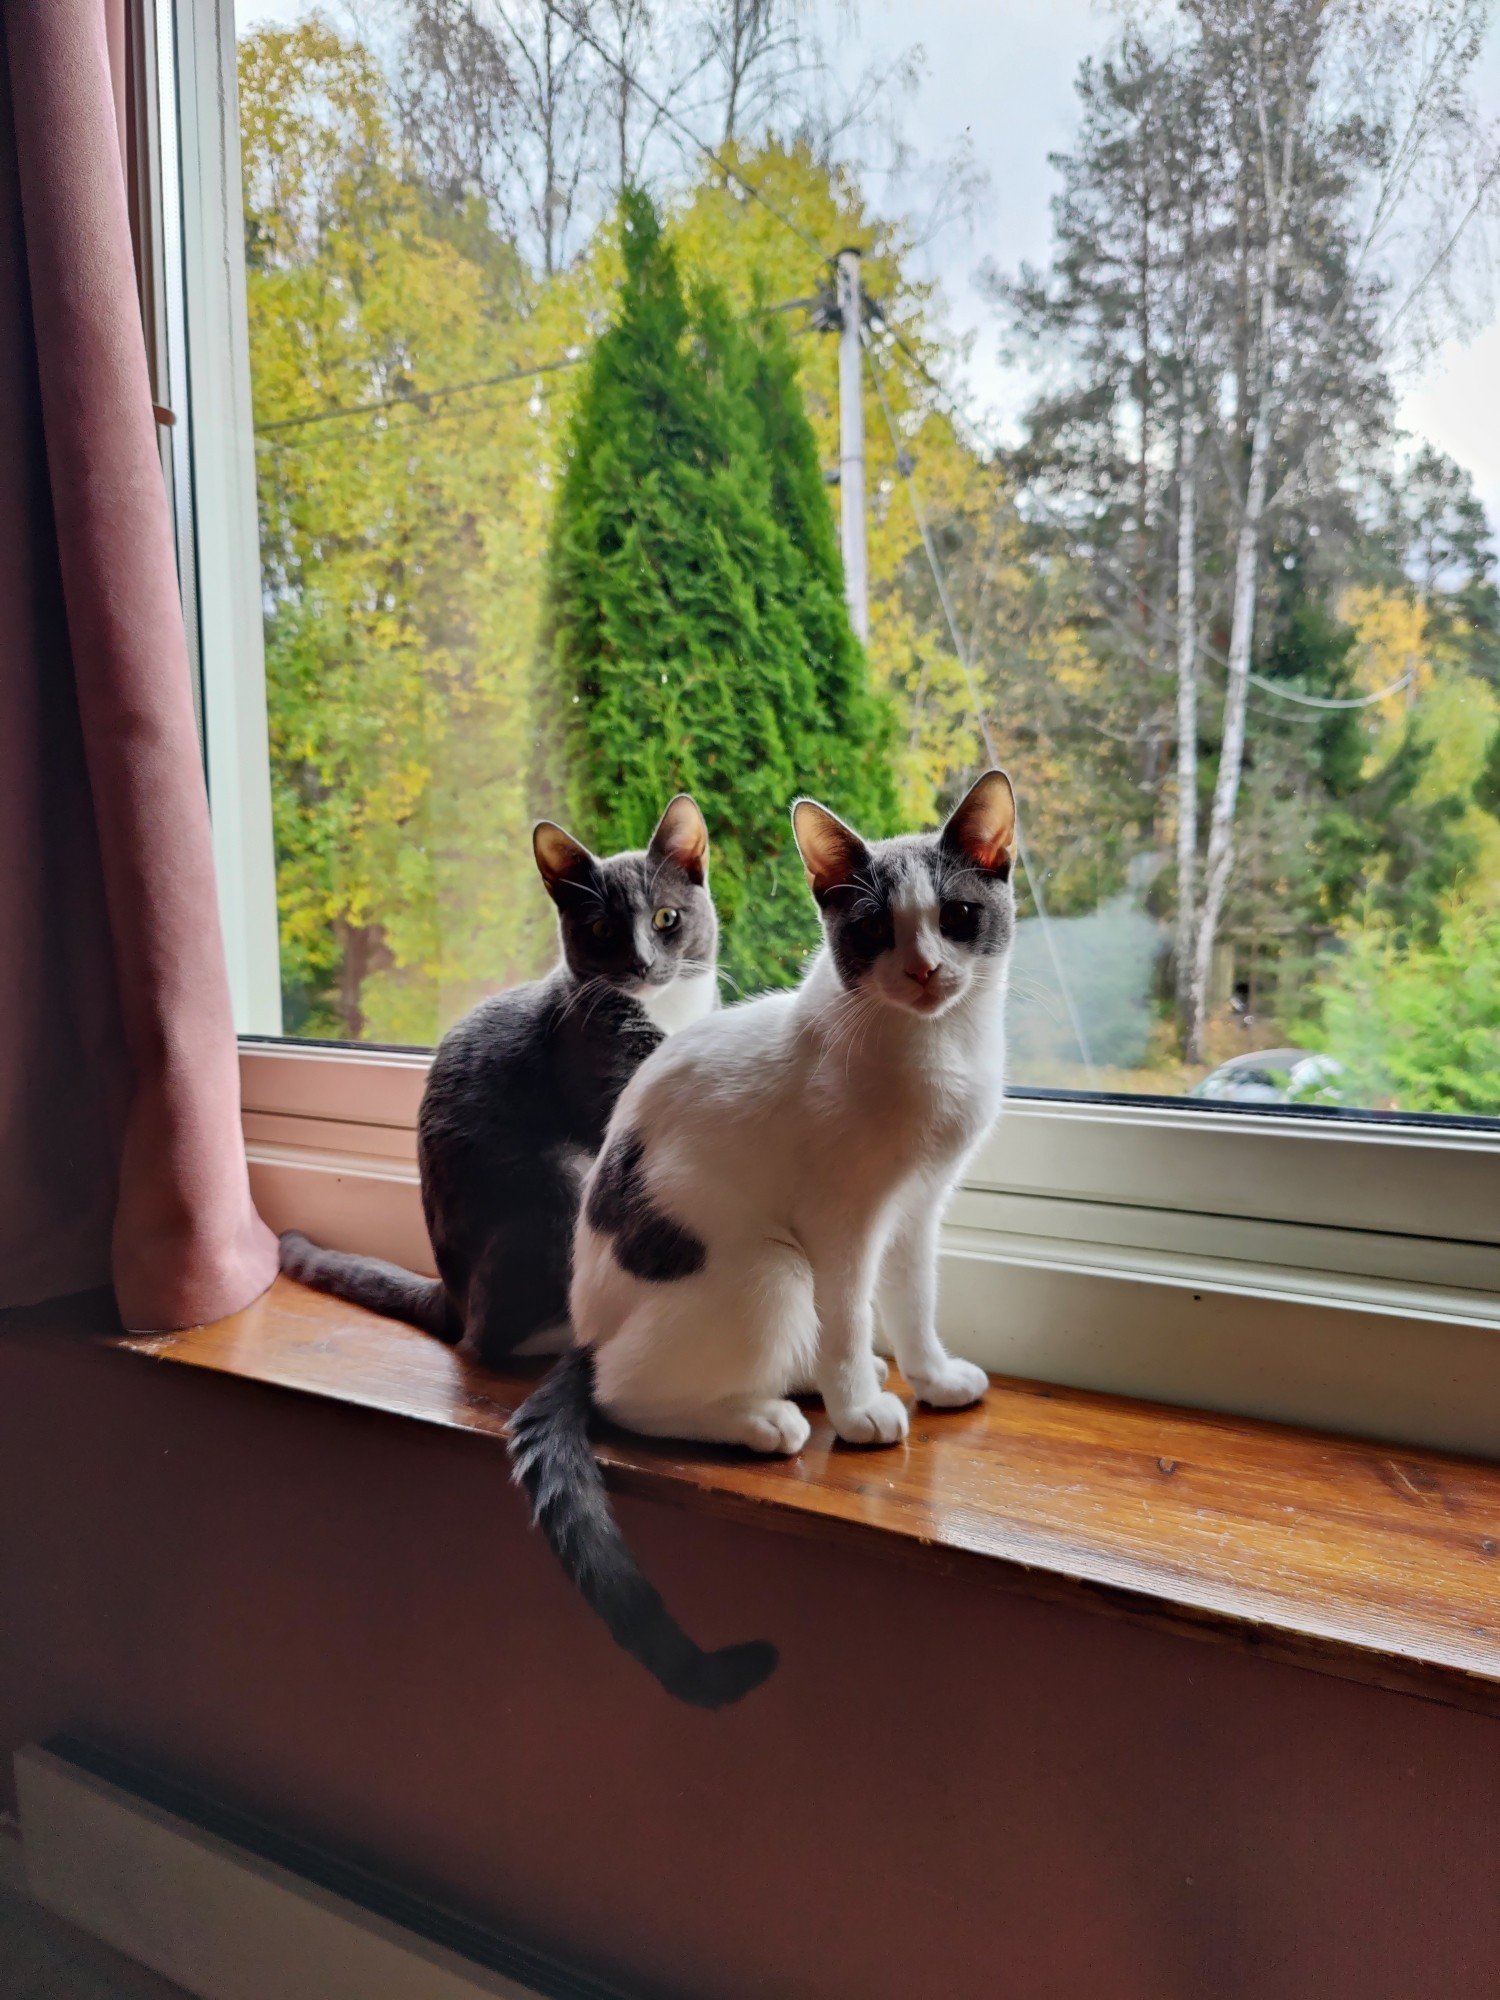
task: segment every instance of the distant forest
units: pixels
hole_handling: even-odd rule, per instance
[[[961,372],[909,220],[881,212],[857,163],[897,86],[878,76],[840,94],[804,13],[774,0],[713,0],[660,17],[636,0],[580,7],[399,0],[366,42],[327,15],[242,36],[240,110],[283,974],[289,1032],[426,1044],[477,996],[541,970],[553,947],[526,831],[548,809],[605,846],[640,840],[669,793],[689,783],[710,814],[726,925],[727,995],[793,979],[815,934],[785,833],[784,796],[806,785],[874,832],[931,823],[982,765],[986,731],[1018,782],[1028,852],[1013,1020],[1018,1081],[1175,1092],[1240,1050],[1294,1043],[1335,1056],[1346,1103],[1500,1113],[1500,627],[1489,524],[1462,470],[1395,427],[1394,367],[1475,309],[1493,157],[1468,91],[1488,6],[1209,0],[1124,26],[1079,76],[1077,133],[1058,169],[1051,262],[1017,272],[987,243],[996,339],[1039,363],[1021,444],[995,446],[948,391]],[[843,612],[829,475],[839,455],[829,256],[848,244],[864,252],[871,638],[862,650]]]

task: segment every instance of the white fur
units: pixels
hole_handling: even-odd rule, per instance
[[[800,988],[712,1013],[665,1042],[632,1078],[615,1109],[609,1136],[639,1131],[646,1140],[645,1171],[653,1202],[707,1246],[706,1265],[693,1276],[645,1283],[622,1270],[607,1239],[579,1217],[570,1312],[578,1339],[596,1346],[596,1401],[611,1419],[643,1433],[738,1443],[762,1452],[796,1452],[809,1430],[789,1392],[815,1381],[838,1435],[853,1443],[895,1443],[908,1429],[905,1404],[882,1389],[872,1346],[875,1307],[900,1367],[920,1400],[944,1407],[974,1402],[985,1391],[984,1371],[947,1354],[936,1332],[937,1236],[940,1214],[964,1163],[999,1113],[1003,1091],[1005,960],[956,949],[940,937],[936,896],[925,868],[915,861],[894,904],[896,940],[852,994],[843,987],[825,949]]]
[[[636,996],[647,1015],[665,1034],[671,1035],[717,1009],[718,1003],[717,977],[713,969],[696,973],[679,975],[664,986],[641,986]]]

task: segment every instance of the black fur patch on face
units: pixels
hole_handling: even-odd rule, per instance
[[[844,987],[854,989],[895,941],[893,903],[916,880],[939,907],[939,929],[946,949],[956,955],[997,956],[1008,949],[1014,931],[1014,899],[1007,873],[987,873],[945,849],[936,835],[905,836],[871,846],[868,862],[849,885],[820,898],[820,914],[836,971]]]
[[[940,903],[940,931],[945,940],[980,956],[996,956],[1008,949],[1014,933],[1014,897],[1007,868],[1004,874],[984,872],[939,849],[934,859],[934,877]]]
[[[612,1238],[614,1255],[624,1270],[641,1280],[666,1283],[695,1274],[706,1265],[706,1246],[687,1229],[653,1207],[643,1174],[644,1143],[637,1132],[615,1138],[597,1164],[588,1197],[585,1217],[595,1230]]]
[[[854,988],[882,954],[894,946],[894,924],[891,903],[895,882],[873,854],[868,865],[849,887],[832,892],[822,900],[821,915],[835,966],[845,988]]]

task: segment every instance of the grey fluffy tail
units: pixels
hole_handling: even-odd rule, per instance
[[[403,1320],[452,1345],[460,1339],[463,1331],[440,1280],[424,1278],[376,1258],[320,1248],[298,1231],[286,1231],[280,1237],[280,1269],[308,1286],[386,1316]]]
[[[529,1496],[534,1519],[566,1573],[621,1647],[633,1656],[677,1699],[704,1708],[718,1708],[740,1700],[773,1673],[779,1656],[770,1642],[751,1641],[705,1653],[681,1629],[639,1569],[613,1518],[601,1471],[589,1445],[587,1431],[593,1407],[594,1355],[589,1346],[571,1348],[512,1416],[508,1445],[516,1479]]]

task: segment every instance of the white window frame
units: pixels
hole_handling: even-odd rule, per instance
[[[1500,1456],[1500,1133],[1472,1127],[1025,1095],[1012,1101],[952,1205],[944,1241],[943,1329],[953,1344],[1000,1371]],[[188,356],[186,399],[210,789],[239,1028],[252,1038],[279,1035],[280,1016],[242,241],[238,226],[233,0],[157,0],[164,75],[177,77],[183,162],[182,258],[196,277],[176,318]],[[242,1045],[244,1124],[256,1197],[268,1222],[431,1272],[416,1166],[415,1121],[429,1058],[425,1054],[251,1039]]]
[[[255,467],[244,256],[233,0],[129,0],[155,28],[158,104],[177,113],[155,119],[163,192],[164,298],[160,301],[175,422],[173,497],[190,648],[197,674],[222,928],[238,1032],[278,1036],[282,1022]]]

